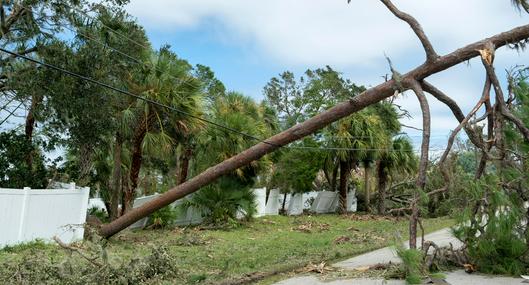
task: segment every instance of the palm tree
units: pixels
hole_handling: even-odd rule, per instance
[[[235,92],[229,92],[215,99],[208,111],[209,118],[239,132],[229,131],[209,124],[200,134],[197,139],[197,154],[195,158],[194,173],[199,173],[210,166],[233,156],[257,142],[249,136],[260,138],[269,136],[271,131],[266,108],[262,105],[256,104],[251,98]],[[247,218],[251,217],[255,207],[252,194],[250,190],[258,173],[269,167],[269,162],[266,158],[254,162],[247,166],[240,168],[234,172],[224,176],[217,182],[200,190],[187,202],[183,204],[184,208],[193,207],[199,210],[206,220],[212,223],[221,224],[234,220],[238,210],[242,210]],[[240,134],[244,133],[250,136]]]
[[[511,2],[517,9],[522,10],[522,9],[529,13],[529,1],[525,0],[511,0]]]
[[[358,165],[358,163],[372,154],[372,149],[376,146],[384,145],[384,125],[382,120],[372,108],[367,108],[346,118],[331,126],[327,132],[328,137],[327,144],[338,149],[328,154],[336,157],[339,164],[340,172],[339,188],[340,206],[339,210],[344,214],[347,209],[347,185],[351,170]]]
[[[385,213],[385,204],[387,183],[391,174],[395,172],[410,174],[417,169],[417,158],[413,152],[413,147],[408,137],[399,136],[393,139],[391,147],[386,151],[380,153],[377,163],[378,189],[379,198],[378,201],[378,211],[381,215]]]
[[[144,69],[131,75],[130,88],[134,93],[185,112],[194,114],[199,113],[201,96],[199,81],[191,75],[191,66],[185,61],[180,59],[166,47],[162,47],[159,52],[153,53],[149,62]],[[123,207],[125,212],[131,209],[138,183],[144,150],[151,150],[155,152],[164,151],[168,153],[174,142],[172,137],[167,132],[167,122],[173,123],[173,127],[178,129],[191,124],[195,119],[170,109],[148,103],[138,99],[132,107],[134,114],[131,124],[131,130],[130,148],[131,152],[129,180],[129,184],[125,191]]]

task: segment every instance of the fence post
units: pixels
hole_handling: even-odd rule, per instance
[[[82,190],[82,204],[79,221],[79,224],[84,224],[86,221],[86,217],[87,215],[89,198],[90,188],[88,187],[84,187],[80,190]]]
[[[70,184],[70,188],[71,190],[75,190],[76,189],[76,185],[75,182],[71,182]]]
[[[25,223],[27,218],[27,205],[30,194],[30,188],[28,187],[24,187],[23,190],[23,196],[21,210],[20,220],[18,232],[18,241],[21,242],[23,241]]]

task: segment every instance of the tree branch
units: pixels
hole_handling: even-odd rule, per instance
[[[447,146],[441,157],[439,163],[439,167],[445,181],[445,185],[440,188],[427,193],[428,196],[447,191],[449,189],[450,181],[450,176],[446,167],[446,160],[450,152],[454,142],[457,135],[461,130],[469,121],[471,117],[475,115],[475,114],[481,107],[490,97],[491,82],[487,77],[485,84],[481,97],[479,101],[469,113],[460,123],[454,130],[451,134],[448,140]]]
[[[457,120],[461,123],[465,118],[465,116],[462,111],[458,105],[453,99],[431,84],[424,79],[421,84],[424,90],[430,94],[450,108],[450,109]],[[472,143],[477,147],[483,150],[485,148],[480,134],[477,134],[475,130],[465,125],[464,129]]]
[[[421,42],[426,54],[427,58],[427,62],[432,62],[439,58],[432,45],[421,26],[419,22],[411,15],[401,11],[389,0],[381,0],[382,3],[398,18],[408,23]]]
[[[426,174],[428,163],[430,136],[431,117],[428,102],[423,90],[419,82],[415,80],[409,81],[407,86],[414,91],[420,104],[421,112],[422,110],[423,130],[421,148],[421,154],[419,166],[419,172],[416,184],[420,189],[424,188],[426,181]]]
[[[14,6],[12,12],[7,19],[6,18],[4,22],[2,22],[1,29],[0,40],[4,35],[9,33],[12,25],[15,24],[18,19],[22,16],[23,16],[26,11],[26,8],[25,8],[21,5],[14,4]]]
[[[514,124],[524,136],[525,140],[529,142],[529,130],[520,119],[515,116],[507,107],[505,101],[504,95],[500,85],[499,81],[495,72],[493,64],[495,51],[495,48],[492,42],[487,43],[484,49],[479,51],[482,55],[482,62],[487,72],[489,78],[493,85],[496,96],[496,100],[499,107],[500,112],[503,116]]]

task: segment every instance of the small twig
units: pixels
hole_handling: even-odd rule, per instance
[[[407,125],[403,124],[400,125],[403,127],[413,129],[420,131],[423,131],[423,129]]]

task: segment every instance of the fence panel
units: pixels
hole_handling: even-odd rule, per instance
[[[0,214],[2,215],[0,221],[0,247],[24,242],[28,242],[37,239],[50,240],[55,236],[59,237],[63,242],[69,243],[73,241],[82,239],[84,232],[83,224],[85,223],[88,203],[89,188],[76,189],[73,184],[71,189],[57,189],[33,190],[28,188],[20,189],[0,189]]]

